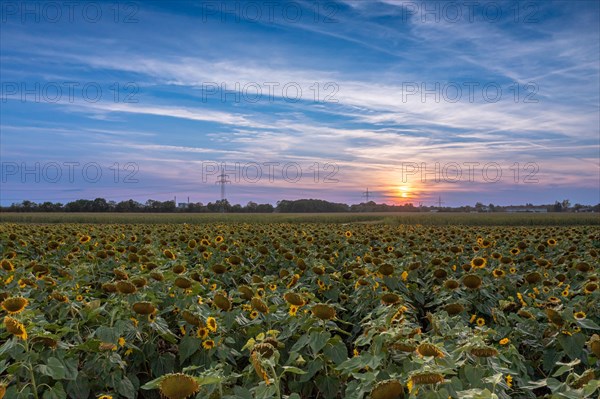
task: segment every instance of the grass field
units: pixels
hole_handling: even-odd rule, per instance
[[[559,213],[537,214],[472,213],[361,213],[267,214],[195,214],[179,213],[175,214],[147,213],[6,213],[0,213],[0,222],[23,223],[134,223],[150,224],[181,223],[193,224],[221,222],[236,223],[284,223],[288,222],[305,223],[382,223],[386,224],[459,225],[535,226],[586,225],[600,225],[600,214],[594,213]]]

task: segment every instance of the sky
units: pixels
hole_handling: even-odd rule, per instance
[[[365,191],[377,203],[452,206],[482,204],[547,204],[569,199],[572,205],[600,203],[600,1],[403,1],[399,0],[231,1],[64,2],[1,1],[0,8],[0,205],[28,200],[60,202],[101,197],[111,200],[172,200],[208,203],[221,198],[219,179],[225,180],[226,197],[230,203],[274,203],[283,199],[316,198],[352,204],[365,201]]]

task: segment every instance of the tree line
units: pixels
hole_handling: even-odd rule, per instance
[[[479,202],[473,206],[446,207],[424,206],[415,207],[412,203],[400,205],[377,204],[373,201],[351,205],[316,199],[282,200],[277,202],[276,206],[267,203],[261,204],[251,201],[244,205],[236,204],[232,205],[226,200],[219,200],[205,204],[200,202],[175,204],[175,201],[160,201],[149,199],[143,204],[132,199],[118,202],[107,200],[103,198],[97,198],[93,200],[80,199],[64,204],[60,203],[46,202],[38,203],[28,200],[5,207],[0,207],[0,211],[7,212],[124,212],[173,213],[213,213],[217,212],[238,213],[303,213],[348,212],[506,212],[517,209],[522,212],[543,210],[547,212],[600,212],[600,204],[593,206],[587,206],[579,204],[571,206],[568,200],[557,201],[553,204],[536,206],[529,204],[521,206],[501,206],[492,204],[484,205]]]

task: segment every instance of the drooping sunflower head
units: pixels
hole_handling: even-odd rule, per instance
[[[132,309],[137,313],[141,315],[146,315],[154,313],[156,310],[155,306],[150,302],[137,302],[133,304]]]
[[[21,313],[29,303],[28,299],[21,297],[9,297],[2,302],[1,307],[11,315]]]
[[[213,301],[216,307],[224,311],[229,311],[232,307],[232,306],[231,302],[227,296],[222,294],[223,293],[216,293],[214,297]]]
[[[316,317],[322,320],[328,320],[333,319],[336,315],[336,311],[333,307],[326,304],[316,304],[316,305],[312,307],[312,314]]]
[[[192,285],[192,280],[189,279],[185,277],[180,276],[175,279],[174,284],[178,287],[184,289],[189,289]]]
[[[168,374],[163,377],[159,385],[159,388],[161,396],[167,399],[185,399],[199,391],[200,386],[194,378],[188,375],[180,373],[175,373],[173,374]]]
[[[489,346],[481,346],[473,348],[472,348],[470,352],[473,356],[478,357],[494,357],[498,355],[498,351],[494,348]]]
[[[448,314],[452,316],[461,313],[464,309],[463,305],[459,303],[452,303],[445,306],[444,309]]]
[[[444,377],[442,374],[433,372],[425,372],[421,373],[418,373],[411,376],[410,381],[415,385],[436,384],[444,381]]]
[[[401,300],[400,296],[394,293],[387,293],[383,295],[382,294],[381,300],[383,304],[388,305],[393,305],[399,303]]]
[[[9,316],[5,316],[4,321],[7,331],[21,339],[26,340],[28,336],[24,325],[17,320]]]
[[[371,391],[369,398],[372,399],[403,399],[405,396],[404,392],[404,388],[399,381],[390,379],[390,380],[381,381],[377,383]]]
[[[422,343],[416,349],[418,354],[424,357],[429,356],[433,357],[440,358],[444,357],[444,353],[435,345],[430,343]]]
[[[468,274],[463,277],[463,283],[467,288],[475,290],[475,289],[479,289],[482,283],[482,280],[478,275],[474,274]]]
[[[289,292],[285,294],[284,293],[284,298],[289,304],[300,307],[304,305],[305,301],[301,295],[293,292]]]
[[[136,292],[137,290],[136,286],[132,283],[128,281],[124,280],[119,280],[121,281],[117,281],[116,286],[117,291],[124,294],[132,294]]]
[[[270,312],[269,311],[267,304],[258,297],[254,297],[253,299],[252,297],[251,303],[252,307],[258,311],[265,314]]]

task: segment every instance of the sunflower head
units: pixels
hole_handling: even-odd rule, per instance
[[[463,283],[466,287],[470,289],[475,289],[473,290],[480,288],[481,284],[482,284],[482,280],[478,275],[474,274],[468,274],[463,277]]]
[[[299,307],[303,306],[305,303],[305,301],[301,295],[293,292],[289,292],[285,294],[284,295],[284,299],[290,304]]]
[[[150,302],[135,302],[132,307],[133,311],[141,315],[146,315],[154,313],[156,310],[155,306]]]
[[[336,312],[334,308],[326,304],[316,304],[316,305],[312,307],[312,314],[316,317],[322,320],[328,320],[332,319],[336,316]]]
[[[188,375],[180,373],[175,373],[173,374],[168,374],[163,377],[159,385],[159,388],[161,396],[167,399],[185,399],[199,391],[200,386],[194,378]]]
[[[372,399],[403,399],[405,396],[404,392],[404,388],[398,380],[389,380],[381,381],[377,383],[371,391],[369,398]]]
[[[381,300],[383,304],[388,305],[393,305],[398,304],[401,300],[400,296],[396,294],[392,293],[387,293],[383,295],[382,294]]]
[[[213,301],[216,307],[224,311],[229,311],[232,307],[232,306],[231,302],[228,297],[220,293],[216,293],[214,297]]]
[[[444,309],[450,316],[456,315],[464,311],[464,306],[459,303],[452,303],[445,306]]]
[[[470,352],[473,356],[480,357],[494,357],[498,355],[498,351],[494,348],[489,346],[481,346],[473,348],[472,348]]]
[[[192,281],[189,279],[185,277],[180,276],[175,279],[174,284],[178,287],[184,289],[189,289],[192,285]]]
[[[424,357],[429,356],[439,358],[445,357],[442,351],[435,345],[430,343],[422,343],[416,349],[418,354]]]
[[[7,315],[4,319],[4,323],[8,332],[9,332],[21,339],[26,340],[28,336],[24,325],[17,320]]]
[[[132,283],[128,281],[124,280],[119,280],[121,281],[117,281],[116,286],[117,291],[124,294],[132,294],[136,292],[137,290],[136,286]]]
[[[269,312],[269,309],[265,302],[261,299],[257,297],[253,297],[255,298],[252,298],[251,303],[252,307],[258,311],[265,314]]]
[[[441,382],[445,379],[442,374],[433,372],[425,372],[421,373],[418,373],[411,376],[410,381],[415,385],[436,384]]]
[[[9,297],[2,302],[1,307],[10,314],[17,314],[21,312],[28,306],[29,302],[26,298],[20,297]]]

